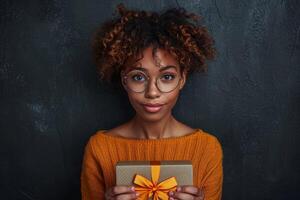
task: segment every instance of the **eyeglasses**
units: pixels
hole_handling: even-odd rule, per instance
[[[123,78],[123,83],[132,91],[137,93],[141,93],[145,91],[149,82],[149,78],[150,79],[148,75],[140,71],[136,70],[133,70],[128,73],[122,76]],[[166,72],[159,75],[156,79],[155,84],[159,91],[165,93],[173,91],[178,85],[181,78],[181,77],[174,73]]]

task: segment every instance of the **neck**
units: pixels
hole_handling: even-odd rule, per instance
[[[135,132],[137,137],[143,139],[153,139],[166,138],[171,137],[174,132],[174,128],[176,127],[176,120],[171,114],[158,121],[152,122],[146,121],[141,118],[137,115],[133,118],[131,122],[131,127],[134,132]]]

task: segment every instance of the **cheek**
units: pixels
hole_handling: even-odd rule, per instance
[[[168,103],[168,108],[171,109],[175,106],[175,105],[179,96],[179,89],[178,91],[174,91],[166,95],[166,103]]]
[[[143,101],[142,95],[128,93],[128,98],[131,104],[135,110],[138,109],[139,109],[139,105],[143,102],[142,99]]]

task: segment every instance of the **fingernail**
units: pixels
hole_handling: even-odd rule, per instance
[[[131,190],[134,191],[135,191],[134,185],[132,188],[131,186]]]
[[[170,195],[172,196],[174,193],[173,191],[170,191],[169,194]]]
[[[180,191],[181,189],[181,187],[177,187],[177,189],[175,190]]]

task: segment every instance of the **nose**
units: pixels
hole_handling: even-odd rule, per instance
[[[160,96],[160,92],[156,85],[156,81],[155,80],[151,80],[150,82],[150,79],[146,86],[145,93],[145,97],[148,98],[158,98]]]

